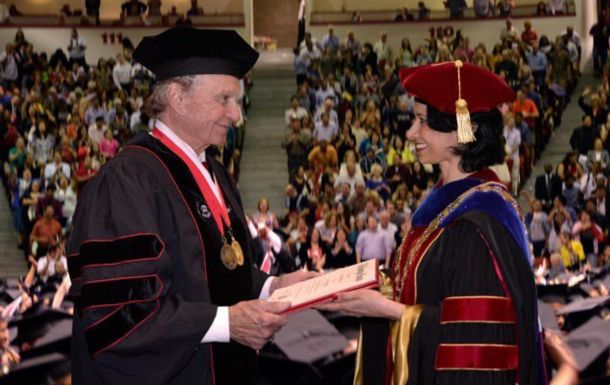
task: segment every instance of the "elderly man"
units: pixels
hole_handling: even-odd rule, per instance
[[[188,27],[175,27],[155,36],[144,38],[134,52],[134,58],[155,74],[157,83],[148,104],[158,121],[151,134],[139,134],[88,183],[82,194],[73,220],[74,228],[69,243],[68,262],[76,303],[72,343],[74,383],[91,385],[112,384],[181,384],[257,384],[256,353],[286,322],[287,303],[270,303],[265,300],[274,290],[312,276],[302,272],[273,279],[252,265],[252,242],[238,190],[221,164],[204,152],[210,146],[223,146],[231,123],[239,119],[240,80],[254,65],[258,55],[235,31],[201,30]]]

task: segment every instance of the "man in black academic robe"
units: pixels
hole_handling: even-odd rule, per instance
[[[227,127],[238,115],[239,80],[254,64],[258,54],[233,31],[202,30],[186,27],[177,27],[141,41],[133,57],[156,74],[157,84],[150,101],[158,120],[152,134],[139,134],[89,182],[79,199],[69,244],[69,265],[76,305],[72,341],[73,379],[75,385],[212,384],[257,384],[256,352],[286,321],[285,311],[290,305],[263,301],[272,291],[311,276],[302,272],[271,279],[252,265],[252,242],[238,190],[223,166],[203,151],[211,145],[223,145]],[[243,252],[243,260],[232,264],[221,258],[221,249],[237,241]],[[229,221],[216,222],[215,207],[224,207]]]

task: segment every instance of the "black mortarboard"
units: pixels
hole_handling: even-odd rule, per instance
[[[593,316],[600,312],[601,308],[609,302],[610,302],[610,296],[605,296],[601,297],[597,297],[577,300],[563,307],[557,311],[557,315],[563,315],[565,318],[564,330],[573,330],[588,321]]]
[[[134,59],[155,74],[157,80],[161,80],[180,76],[204,74],[220,74],[231,75],[241,79],[254,65],[259,55],[235,30],[199,29],[187,26],[178,26],[169,29],[157,35],[145,37],[138,45],[133,53]]]
[[[32,350],[37,350],[37,355],[42,351],[52,350],[60,344],[68,340],[71,334],[71,315],[63,311],[59,310],[51,309],[43,305],[38,305],[31,309],[27,312],[13,319],[9,323],[9,327],[17,327],[17,336],[10,344],[17,346],[27,342],[35,345]],[[23,352],[22,356],[27,356],[33,353],[27,352]]]
[[[290,360],[310,364],[340,351],[348,345],[348,340],[316,310],[310,309],[302,312],[295,313],[290,316],[287,324],[274,336],[274,342],[279,348]]]
[[[551,306],[544,302],[538,299],[538,314],[540,318],[541,324],[543,329],[552,330],[559,330],[559,324],[558,326],[556,315],[554,311]]]
[[[594,362],[602,357],[607,357],[608,351],[610,347],[610,322],[606,321],[599,317],[594,317],[568,335],[565,339],[565,343],[569,346],[574,354],[579,370],[583,371],[590,367]]]
[[[30,385],[49,385],[49,378],[54,380],[70,374],[70,359],[65,355],[58,352],[27,359],[23,359],[20,363],[10,368],[8,373],[2,379],[2,384],[7,385],[21,385],[25,384]]]

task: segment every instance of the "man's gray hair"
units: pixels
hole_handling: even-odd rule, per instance
[[[152,117],[157,117],[166,109],[168,104],[167,97],[167,91],[170,84],[175,83],[181,86],[184,90],[186,92],[190,91],[196,81],[196,75],[187,75],[185,76],[175,77],[158,81],[154,86],[152,93],[146,101],[146,108],[147,114]]]

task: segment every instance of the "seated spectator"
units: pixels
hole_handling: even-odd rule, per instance
[[[388,184],[383,177],[383,170],[380,164],[375,163],[371,166],[371,170],[370,175],[366,183],[366,187],[371,191],[375,191],[384,201],[388,199],[392,192]]]
[[[88,132],[89,139],[94,143],[99,144],[104,138],[104,133],[108,130],[108,126],[105,123],[104,117],[100,116],[96,116],[94,124],[89,125]]]
[[[44,180],[47,184],[52,182],[59,181],[59,177],[64,176],[69,179],[71,175],[71,171],[70,167],[68,163],[62,161],[62,157],[60,151],[54,151],[53,161],[46,164],[44,171]]]
[[[500,36],[503,41],[515,42],[519,40],[519,33],[518,29],[514,26],[511,19],[506,19],[505,23],[505,27],[501,31],[501,36]]]
[[[573,237],[582,244],[584,255],[588,264],[593,268],[597,267],[597,254],[601,252],[600,247],[605,237],[600,227],[592,221],[591,216],[586,210],[582,210],[579,215],[579,220],[573,225],[572,232]]]
[[[99,141],[100,154],[104,157],[109,159],[115,156],[119,147],[119,142],[114,138],[113,133],[111,129],[106,129],[104,132],[104,138]]]
[[[129,0],[124,2],[121,6],[121,17],[132,17],[141,16],[145,14],[147,7],[144,3],[138,0]]]
[[[65,176],[62,175],[59,179],[58,187],[54,195],[55,199],[60,202],[61,202],[62,207],[60,224],[61,222],[64,226],[71,223],[71,220],[76,208],[77,198],[75,189],[71,180]]]
[[[67,260],[63,253],[63,248],[55,244],[48,247],[46,255],[38,259],[35,263],[38,277],[45,283],[50,280],[60,282],[68,271]]]
[[[292,184],[288,184],[285,188],[285,208],[287,209],[287,213],[286,217],[290,214],[294,213],[301,217],[306,217],[309,215],[310,209],[309,203],[307,197],[302,194],[297,192],[296,188]]]
[[[304,118],[309,115],[308,110],[299,105],[299,98],[297,95],[293,95],[290,99],[290,107],[285,112],[285,121],[287,126],[291,128],[291,120],[294,119],[302,120]]]
[[[337,229],[336,235],[329,254],[326,259],[325,267],[330,269],[343,267],[352,265],[352,264],[356,263],[354,250],[348,240],[348,231],[343,225]]]
[[[305,265],[309,271],[323,271],[326,261],[327,255],[330,254],[328,246],[321,237],[320,232],[317,228],[314,227],[309,234],[308,239],[305,245],[301,246],[299,253],[299,260]]]
[[[323,169],[329,168],[335,169],[338,165],[338,157],[337,152],[334,146],[330,144],[325,140],[321,140],[310,152],[308,156],[308,161],[311,166],[316,170],[319,166]]]
[[[588,169],[592,169],[595,163],[600,163],[601,170],[605,170],[610,164],[610,155],[607,150],[603,148],[603,142],[599,137],[594,140],[594,148],[588,151],[586,164]]]
[[[269,210],[269,203],[266,198],[262,198],[258,201],[257,208],[257,212],[252,215],[252,221],[257,224],[263,222],[268,229],[275,229],[279,228],[278,220],[275,214]]]
[[[399,10],[398,14],[394,17],[394,21],[405,21],[414,20],[414,16],[413,15],[409,13],[409,11],[407,7],[403,7],[403,8]]]
[[[316,142],[326,141],[330,143],[333,143],[338,134],[338,127],[335,123],[331,121],[328,113],[324,112],[321,115],[321,120],[315,124],[315,127],[313,133],[313,137]]]

